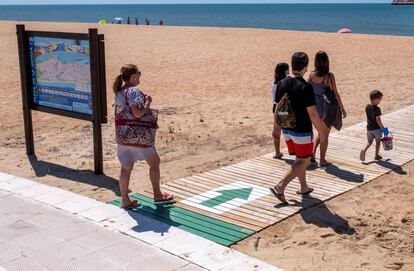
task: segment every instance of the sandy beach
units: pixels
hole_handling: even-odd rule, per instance
[[[272,140],[271,86],[274,67],[277,62],[289,62],[292,52],[302,50],[309,54],[313,67],[313,56],[319,50],[327,51],[331,59],[331,70],[336,75],[337,84],[349,116],[344,122],[345,127],[365,120],[364,106],[369,102],[369,92],[374,89],[380,89],[385,95],[381,108],[384,114],[414,103],[414,79],[412,75],[414,68],[414,37],[403,37],[364,35],[343,35],[324,33],[254,29],[108,25],[61,23],[26,23],[26,29],[54,31],[83,32],[96,27],[105,35],[108,103],[108,124],[103,125],[104,157],[104,176],[94,176],[93,171],[92,128],[90,123],[38,112],[33,113],[34,133],[37,158],[28,159],[25,153],[15,22],[0,22],[0,138],[0,171],[31,179],[44,184],[58,187],[102,201],[113,200],[118,193],[119,164],[116,155],[116,150],[111,85],[121,66],[126,63],[137,64],[142,72],[141,89],[153,97],[153,107],[160,109],[157,146],[162,162],[161,170],[162,182],[168,181],[213,169],[273,151]],[[236,245],[236,249],[289,270],[399,270],[414,270],[413,232],[414,222],[414,184],[413,179],[414,165],[413,161],[402,168],[408,173],[404,176],[392,173],[329,202],[322,207],[337,215],[333,220],[344,219],[356,233],[338,232],[330,225],[324,226],[306,222],[303,216],[312,216],[312,209],[272,227]],[[130,187],[131,191],[139,191],[149,187],[147,166],[142,163],[135,166]]]
[[[414,162],[405,165],[399,173],[391,172],[363,186],[316,207],[304,211],[299,214],[265,230],[246,240],[234,246],[235,249],[281,267],[287,270],[404,270],[408,271],[414,269],[414,209],[413,205],[414,185]]]

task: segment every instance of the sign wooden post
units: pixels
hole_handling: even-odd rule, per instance
[[[93,114],[92,121],[93,125],[94,159],[95,174],[103,174],[103,159],[102,142],[101,119],[101,103],[102,101],[99,94],[100,86],[99,54],[99,40],[98,33],[97,29],[89,29],[90,58],[91,62],[91,79]]]
[[[84,120],[91,121],[93,126],[94,164],[94,174],[103,174],[103,156],[101,123],[107,123],[106,88],[104,35],[99,35],[97,29],[89,29],[89,33],[66,33],[58,32],[26,31],[24,25],[16,25],[17,34],[22,95],[23,112],[27,155],[35,154],[32,119],[31,112],[33,110]]]
[[[17,25],[18,51],[19,56],[20,74],[21,79],[22,101],[23,115],[26,146],[26,155],[35,155],[33,132],[32,119],[32,115],[30,107],[30,103],[28,95],[28,90],[31,86],[30,78],[28,77],[29,73],[28,67],[29,69],[28,48],[27,35],[25,35],[25,25]]]

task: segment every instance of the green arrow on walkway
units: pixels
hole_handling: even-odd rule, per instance
[[[244,188],[240,189],[224,190],[215,191],[222,194],[221,195],[205,201],[200,204],[211,208],[212,208],[223,203],[230,201],[237,198],[241,199],[246,200],[248,199],[251,193],[253,188]]]

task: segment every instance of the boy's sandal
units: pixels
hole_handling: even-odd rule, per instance
[[[130,209],[134,208],[141,207],[141,203],[136,200],[132,200],[128,205],[121,205],[120,208],[126,209]]]
[[[303,192],[299,191],[295,192],[299,195],[306,196],[312,193],[314,190],[311,186],[308,190],[309,191]]]
[[[316,158],[314,157],[312,157],[310,161],[312,162],[310,163],[317,164]]]
[[[171,193],[166,192],[162,192],[162,198],[158,200],[154,200],[154,203],[157,204],[173,203],[176,201],[174,200],[175,196]]]
[[[285,197],[284,194],[285,193],[280,193],[274,188],[269,188],[273,195],[279,200],[283,203],[286,204],[288,204],[288,202]]]
[[[383,157],[379,155],[377,157],[376,155],[374,159],[379,161],[380,159],[381,161]]]
[[[277,155],[276,154],[272,157],[275,159],[281,159],[283,156],[282,152],[281,154]]]

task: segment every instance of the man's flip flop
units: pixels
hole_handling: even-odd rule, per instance
[[[273,188],[269,188],[273,195],[279,200],[283,203],[286,204],[288,204],[287,200],[285,198],[283,193],[280,193]]]
[[[312,193],[314,190],[313,188],[309,188],[309,190],[303,193],[299,191],[295,192],[299,195],[306,196]]]
[[[157,204],[158,204],[175,203],[175,199],[174,201],[175,196],[171,193],[165,192],[162,193],[162,198],[158,200],[154,200],[154,203]]]
[[[141,206],[141,203],[136,200],[132,200],[130,203],[130,204],[124,206],[122,205],[119,207],[125,209],[129,209],[136,208]]]

